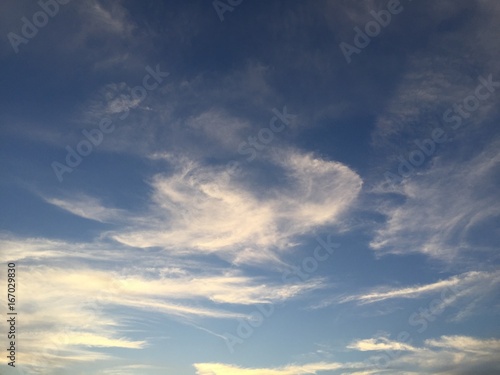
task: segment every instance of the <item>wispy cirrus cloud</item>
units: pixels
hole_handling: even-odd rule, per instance
[[[53,198],[44,198],[46,202],[58,207],[75,215],[87,219],[97,221],[103,223],[115,222],[123,220],[126,213],[126,210],[105,207],[98,199],[84,195],[80,195],[69,199]]]
[[[428,136],[431,129],[437,126],[449,126],[443,120],[443,110],[455,103],[462,102],[467,96],[472,94],[478,83],[478,76],[492,74],[498,78],[500,72],[497,65],[491,62],[498,60],[499,52],[489,46],[497,39],[499,28],[496,20],[500,12],[499,4],[489,1],[461,2],[448,1],[439,3],[427,1],[424,6],[427,11],[427,24],[419,23],[418,27],[428,27],[444,30],[436,33],[429,41],[428,49],[409,50],[411,57],[408,61],[409,66],[398,79],[393,93],[386,103],[385,109],[377,114],[376,127],[372,134],[373,145],[392,162],[401,153],[407,153],[413,139],[424,136]],[[498,96],[481,103],[481,107],[466,121],[477,128],[484,126],[484,122],[496,111]],[[454,23],[461,26],[445,32],[446,26]],[[467,69],[467,66],[475,66],[475,69]],[[467,133],[458,136],[468,138]]]
[[[219,253],[236,263],[248,262],[277,261],[274,249],[284,249],[294,243],[294,237],[324,225],[334,225],[355,200],[361,188],[362,180],[357,174],[341,163],[326,160],[295,151],[283,151],[274,161],[275,166],[281,169],[285,183],[279,184],[258,195],[244,179],[235,179],[226,171],[216,167],[202,166],[188,159],[179,159],[180,167],[171,175],[156,175],[152,180],[154,206],[151,210],[147,224],[109,234],[112,238],[121,243],[139,248],[160,247],[179,253]]]
[[[466,273],[454,276],[447,279],[428,284],[397,288],[383,287],[378,287],[364,293],[342,297],[339,302],[342,303],[355,301],[361,304],[368,304],[377,302],[381,302],[392,299],[414,299],[438,293],[446,289],[451,289],[456,290],[462,293],[471,293],[480,288],[484,289],[488,286],[494,286],[500,282],[500,272],[486,272],[472,271]]]
[[[427,3],[430,24],[435,24],[439,31],[424,50],[412,50],[408,68],[401,74],[383,110],[377,113],[376,126],[372,133],[372,142],[378,163],[378,181],[385,181],[384,173],[389,171],[396,174],[402,159],[408,160],[412,152],[420,151],[415,142],[430,138],[433,130],[439,128],[444,129],[446,141],[436,146],[435,150],[424,156],[424,160],[415,169],[411,163],[407,164],[412,170],[392,192],[399,195],[399,204],[391,204],[386,195],[376,210],[387,217],[387,223],[378,227],[371,245],[377,254],[398,254],[423,253],[436,260],[443,260],[451,264],[474,263],[483,259],[496,259],[497,249],[478,239],[481,228],[491,228],[488,234],[497,242],[498,233],[496,229],[499,216],[498,195],[498,139],[496,132],[499,96],[497,88],[470,112],[463,115],[462,127],[456,128],[444,115],[450,108],[456,111],[464,106],[465,100],[472,100],[482,77],[492,76],[496,82],[500,74],[498,66],[491,63],[497,60],[499,52],[489,47],[498,33],[498,4],[487,1],[472,2],[457,2]]]
[[[151,254],[143,250],[115,247],[110,243],[80,244],[36,238],[24,239],[5,235],[0,242],[1,255],[8,251],[18,255],[4,260],[19,263],[18,283],[23,287],[23,353],[18,357],[34,374],[46,368],[64,367],[72,363],[110,359],[109,350],[113,348],[136,350],[143,349],[149,345],[148,338],[129,338],[130,318],[137,311],[145,323],[152,313],[190,325],[197,326],[202,319],[228,319],[249,318],[238,308],[259,303],[275,303],[290,300],[322,286],[321,280],[310,280],[299,285],[286,285],[245,275],[238,271],[207,267],[206,263],[186,262],[176,263],[174,259],[165,259],[165,254]],[[0,307],[7,310],[6,299]],[[6,330],[6,322],[1,322],[0,326]],[[205,329],[208,333],[218,334]]]
[[[405,304],[404,300],[421,300],[427,298],[433,298],[431,302],[437,304],[433,307],[439,311],[451,305],[459,307],[459,311],[448,316],[447,321],[459,322],[481,313],[496,307],[490,305],[491,298],[496,292],[500,283],[500,273],[496,271],[470,271],[431,283],[397,287],[389,286],[379,286],[355,293],[345,293],[341,295],[335,294],[320,301],[308,309],[315,310],[325,308],[337,304],[354,303],[358,306],[363,306],[371,309],[368,315],[385,315],[393,313]],[[392,301],[397,301],[391,305],[387,305]],[[375,303],[377,307],[373,311]]]
[[[379,254],[391,253],[396,254],[423,253],[432,258],[446,261],[470,259],[480,262],[482,257],[495,257],[496,248],[481,242],[479,234],[480,227],[491,227],[490,236],[497,238],[499,234],[494,224],[500,216],[500,205],[497,199],[500,155],[498,138],[488,142],[486,147],[470,158],[463,160],[464,156],[454,155],[455,158],[462,159],[459,168],[455,159],[444,157],[436,158],[430,168],[424,170],[401,183],[401,192],[404,202],[397,205],[381,205],[377,209],[387,217],[386,223],[376,230],[375,236],[370,245]]]
[[[265,192],[258,193],[243,176],[232,176],[216,167],[206,167],[188,158],[176,158],[180,167],[169,175],[156,175],[151,182],[153,189],[149,211],[145,216],[119,209],[106,207],[100,200],[80,194],[69,198],[43,197],[46,202],[79,217],[104,223],[119,223],[122,229],[99,237],[94,243],[78,243],[42,238],[19,238],[12,235],[2,235],[0,244],[17,255],[8,261],[23,261],[25,274],[30,273],[30,280],[23,280],[23,287],[29,291],[24,297],[31,304],[24,314],[24,321],[31,333],[26,339],[25,362],[34,368],[42,368],[43,359],[50,358],[51,367],[63,366],[72,361],[85,361],[89,359],[109,359],[109,348],[142,349],[148,345],[147,340],[127,337],[127,314],[137,311],[144,317],[153,312],[199,328],[221,338],[217,333],[199,326],[199,321],[205,319],[228,319],[249,318],[240,309],[245,306],[287,301],[324,286],[322,279],[312,279],[299,284],[287,285],[264,277],[246,276],[242,271],[211,268],[201,261],[189,261],[181,255],[215,253],[226,257],[234,263],[257,263],[271,259],[279,263],[279,253],[295,242],[295,237],[325,225],[334,225],[355,200],[361,188],[361,178],[345,165],[293,150],[279,150],[270,163],[281,172],[281,180]],[[51,338],[51,346],[39,348],[35,346],[40,337]],[[288,371],[303,371],[298,367],[291,367]],[[118,308],[123,314],[109,314]]]

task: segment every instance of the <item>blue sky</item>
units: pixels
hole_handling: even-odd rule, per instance
[[[1,374],[183,375],[500,374],[499,285],[500,195],[499,70],[500,4],[496,1],[367,0],[363,1],[152,1],[101,0],[36,2],[7,0],[0,5],[2,83],[1,104],[0,256],[3,276],[9,262],[16,262],[18,319],[16,367],[1,362]],[[7,314],[7,300],[1,299],[2,314]],[[1,320],[2,333],[8,331],[6,319]]]

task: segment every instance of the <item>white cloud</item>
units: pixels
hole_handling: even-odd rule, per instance
[[[401,187],[405,201],[397,206],[380,206],[379,211],[387,216],[387,223],[377,230],[371,245],[379,254],[389,253],[404,254],[419,252],[444,261],[459,260],[465,256],[484,251],[492,255],[495,249],[480,242],[475,231],[486,225],[491,225],[500,215],[500,205],[496,180],[499,175],[500,148],[498,140],[490,142],[485,149],[469,160],[462,160],[458,168],[456,160],[448,160],[444,157],[436,158],[431,168],[422,171],[403,182]],[[492,230],[489,234],[498,239],[498,233]],[[456,159],[461,157],[455,154]]]
[[[202,137],[206,140],[211,140],[220,148],[233,152],[238,149],[239,144],[243,138],[243,131],[246,130],[248,132],[251,127],[249,123],[244,121],[240,118],[234,117],[220,110],[211,109],[186,120],[184,127],[188,127],[194,135]]]
[[[301,365],[291,365],[275,368],[245,368],[219,363],[198,363],[194,364],[198,375],[292,375],[317,374],[326,371],[336,370],[350,367],[340,363],[317,362]]]
[[[147,280],[136,278],[122,278],[115,272],[76,268],[60,268],[44,266],[23,266],[18,277],[18,282],[22,287],[23,350],[19,357],[21,363],[38,368],[53,368],[77,361],[83,362],[109,358],[105,349],[114,348],[143,349],[148,343],[144,340],[133,340],[124,336],[127,326],[125,313],[131,309],[138,309],[144,312],[157,311],[168,316],[186,319],[194,317],[229,318],[235,319],[246,315],[190,304],[185,300],[176,302],[175,299],[158,293],[168,290],[168,280],[163,281],[164,287],[156,286],[157,292],[150,290],[146,297],[137,288],[149,288]],[[206,298],[207,287],[196,296],[192,296],[192,300]],[[109,313],[111,307],[120,307],[121,314]],[[6,322],[1,322],[2,329],[7,329]],[[7,308],[2,301],[2,310]],[[209,283],[210,279],[203,282]]]
[[[73,214],[87,219],[102,222],[102,223],[111,222],[122,220],[126,212],[123,210],[105,207],[98,199],[83,195],[81,195],[71,199],[49,198],[45,198],[46,202],[56,206]]]
[[[120,3],[120,1],[112,3],[108,10],[99,1],[93,0],[88,3],[86,7],[82,7],[82,12],[86,13],[86,18],[90,25],[86,25],[95,32],[104,31],[123,36],[130,36],[129,34],[133,31],[134,25],[130,19],[124,7]]]
[[[347,346],[348,349],[352,349],[360,351],[383,351],[387,350],[400,351],[416,351],[417,349],[410,345],[405,343],[392,341],[385,337],[379,337],[377,338],[368,339],[360,340],[356,341]]]
[[[318,374],[327,371],[332,371],[344,375],[366,375],[377,374],[400,375],[425,375],[431,373],[440,373],[448,375],[463,375],[472,373],[491,374],[496,373],[500,367],[500,361],[497,355],[500,348],[500,339],[486,339],[463,336],[441,336],[440,338],[426,340],[423,346],[418,347],[405,343],[392,341],[385,337],[381,337],[355,341],[346,348],[362,352],[377,352],[363,362],[317,362],[300,365],[292,364],[280,367],[268,368],[247,368],[221,363],[194,363],[198,375],[285,375]]]
[[[378,352],[365,361],[364,366],[368,373],[409,374],[421,375],[435,373],[454,375],[476,373],[492,374],[500,368],[500,361],[497,354],[500,348],[500,339],[478,338],[463,336],[441,336],[440,338],[425,340],[423,346],[418,347],[405,343],[390,340],[386,337],[381,337],[355,341],[348,346],[349,349],[364,352]]]
[[[457,290],[463,293],[467,292],[470,293],[475,292],[479,288],[486,290],[488,286],[494,286],[500,282],[500,274],[497,272],[483,272],[474,271],[454,276],[447,279],[438,281],[434,283],[407,287],[399,288],[378,287],[372,290],[367,292],[344,297],[340,299],[340,303],[355,301],[364,304],[378,302],[396,298],[404,298],[409,299],[420,298],[427,295],[437,293],[447,289]]]
[[[157,369],[157,367],[156,366],[146,365],[124,365],[103,370],[98,372],[96,375],[133,375],[137,374],[137,372],[142,370]]]
[[[243,275],[238,272],[208,267],[202,263],[177,263],[163,254],[153,253],[137,249],[105,248],[111,246],[101,243],[84,245],[45,239],[21,239],[11,236],[3,236],[0,240],[0,247],[4,262],[11,261],[18,263],[18,284],[22,285],[23,343],[23,352],[19,359],[35,373],[45,367],[52,368],[63,367],[71,363],[109,359],[108,348],[141,349],[148,345],[147,339],[132,339],[126,336],[130,326],[129,317],[136,312],[140,313],[141,320],[148,321],[148,314],[158,314],[195,326],[197,321],[204,318],[225,319],[250,318],[245,313],[235,312],[233,308],[255,304],[268,304],[289,300],[323,285],[320,280],[310,280],[299,285],[285,285]],[[7,309],[6,300],[1,300],[0,308]],[[8,329],[4,320],[0,325],[1,329]],[[209,333],[222,336],[205,329]],[[113,269],[107,269],[112,264]]]
[[[4,262],[14,262],[22,260],[28,262],[37,261],[41,259],[68,259],[75,258],[98,259],[105,259],[107,254],[105,244],[98,245],[89,243],[83,244],[69,243],[64,241],[42,238],[19,238],[15,236],[7,234],[0,234],[0,259]]]
[[[156,175],[152,182],[154,193],[152,199],[155,205],[145,224],[111,234],[112,238],[126,245],[143,248],[158,246],[177,253],[220,253],[235,263],[248,262],[277,261],[275,250],[284,250],[293,243],[294,236],[306,233],[321,226],[336,223],[357,197],[362,183],[360,177],[347,167],[339,163],[316,158],[309,154],[302,154],[295,151],[282,151],[274,162],[285,172],[286,185],[270,188],[263,194],[257,194],[249,184],[230,176],[227,172],[213,167],[205,167],[186,159],[179,159],[179,169],[172,175]]]
[[[500,372],[500,361],[498,357],[498,353],[500,349],[500,340],[496,339],[465,337],[467,336],[442,336],[438,339],[425,340],[425,346],[420,350],[404,356],[394,361],[393,366],[397,367],[404,366],[410,366],[419,370],[420,374],[431,373],[441,373],[449,375],[481,374],[491,374]]]
[[[436,311],[442,311],[452,305],[457,309],[450,310],[446,321],[459,322],[499,307],[492,306],[491,299],[500,285],[500,273],[496,271],[471,271],[431,283],[399,287],[379,286],[361,292],[338,295],[333,295],[325,298],[314,305],[310,309],[322,309],[337,304],[354,302],[359,306],[368,306],[368,310],[360,312],[360,317],[385,315],[391,314],[405,306],[401,300],[429,298],[430,300],[425,303],[425,307],[432,305],[432,309]],[[387,304],[390,300],[400,300],[397,304]]]
[[[203,167],[187,158],[177,158],[179,169],[170,176],[158,175],[153,179],[152,209],[144,216],[136,216],[123,210],[105,207],[100,200],[83,195],[69,198],[43,198],[49,203],[77,216],[101,222],[126,223],[129,227],[111,235],[121,243],[107,241],[103,236],[93,243],[78,243],[42,238],[20,238],[10,235],[0,236],[0,244],[5,261],[23,261],[23,275],[31,275],[22,279],[24,301],[23,322],[25,329],[23,362],[40,372],[45,363],[54,368],[66,366],[69,362],[107,359],[109,348],[141,349],[148,345],[147,340],[127,337],[125,333],[128,326],[124,315],[110,313],[112,308],[123,312],[140,311],[141,315],[155,312],[194,326],[220,337],[217,333],[196,325],[197,321],[204,318],[227,319],[247,318],[244,313],[233,311],[233,307],[282,302],[323,286],[322,280],[315,279],[296,285],[277,284],[266,279],[246,276],[237,271],[226,271],[177,256],[183,254],[216,252],[227,256],[235,262],[260,262],[269,259],[279,262],[279,253],[294,241],[294,237],[324,225],[335,224],[356,198],[361,187],[361,178],[341,163],[327,161],[293,151],[281,151],[272,162],[281,169],[286,183],[277,184],[264,194],[257,194],[249,184],[213,167]],[[283,371],[318,371],[331,365],[321,364],[310,367],[289,367]],[[160,253],[151,246],[158,246],[169,251]],[[40,341],[48,344],[40,347]]]
[[[439,340],[431,339],[425,341],[426,345],[432,347],[469,352],[477,354],[486,353],[495,353],[500,351],[500,339],[480,339],[464,336],[442,336]]]
[[[470,4],[448,1],[429,3],[428,22],[442,27],[458,22],[461,26],[435,35],[429,41],[428,49],[412,52],[408,67],[397,82],[391,95],[378,115],[372,138],[378,156],[382,156],[379,172],[380,180],[385,180],[383,175],[387,170],[397,174],[400,156],[408,159],[410,152],[418,149],[413,141],[430,138],[433,128],[442,127],[451,141],[436,146],[436,151],[425,157],[428,163],[415,168],[395,192],[401,194],[402,204],[398,206],[380,205],[377,210],[388,218],[386,225],[379,229],[371,244],[378,254],[395,253],[399,254],[424,253],[431,257],[456,263],[473,252],[491,251],[476,257],[473,261],[487,258],[497,250],[471,238],[482,227],[493,225],[500,215],[497,186],[499,153],[499,142],[494,135],[499,97],[498,90],[485,100],[481,100],[479,107],[464,119],[463,126],[455,130],[443,118],[444,112],[454,104],[459,104],[474,92],[479,83],[479,76],[487,77],[490,73],[497,82],[500,73],[497,62],[498,51],[490,47],[498,33],[498,5],[488,1],[478,1]],[[499,231],[492,230],[490,243],[498,243]],[[479,67],[472,70],[462,69],[466,65]]]
[[[123,127],[123,120],[120,120],[120,117],[126,116],[130,110],[141,107],[141,99],[132,95],[132,88],[126,82],[118,82],[114,83],[108,83],[95,93],[92,98],[88,100],[84,110],[83,109],[79,119],[92,124],[93,128],[105,118],[113,118],[114,122],[119,122]],[[142,70],[142,73],[136,73],[137,75],[142,74],[142,75],[146,74],[146,70]],[[118,118],[115,117],[119,114]]]

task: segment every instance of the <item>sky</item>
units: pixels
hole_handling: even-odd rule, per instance
[[[0,283],[5,295],[0,300],[1,348],[14,347],[14,355],[4,348],[0,368],[1,375],[245,375],[500,374],[500,255],[500,130],[500,24],[500,3],[495,0],[325,0],[313,1],[281,0],[82,0],[3,0],[0,5],[1,64],[0,123]],[[7,339],[11,328],[7,293],[9,268],[15,269],[15,340]]]

